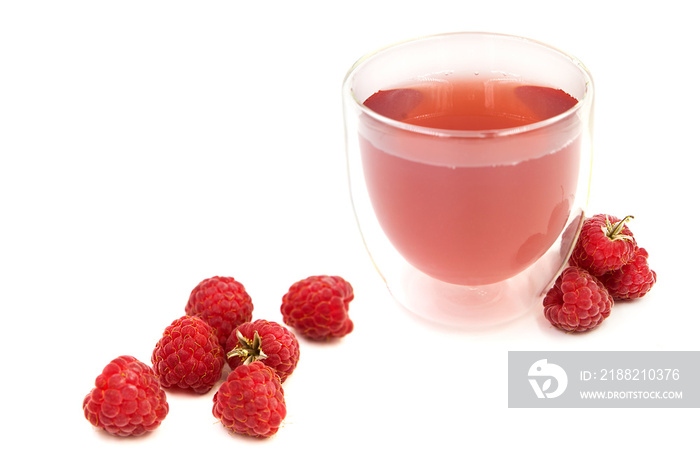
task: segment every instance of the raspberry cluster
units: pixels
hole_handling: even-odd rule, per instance
[[[185,314],[173,320],[156,343],[151,356],[152,367],[131,356],[120,356],[107,364],[83,402],[84,415],[93,426],[111,434],[125,437],[142,435],[157,428],[170,412],[165,390],[183,390],[201,394],[209,393],[221,380],[227,363],[231,370],[213,396],[212,414],[225,427],[236,433],[257,437],[269,437],[277,433],[287,413],[283,384],[296,368],[300,357],[299,341],[293,332],[279,323],[262,319],[252,320],[253,306],[251,298],[241,283],[231,277],[215,276],[201,281],[191,292],[185,308]],[[339,276],[315,275],[294,283],[282,299],[281,311],[284,322],[308,339],[327,339],[343,337],[352,331],[353,325],[348,316],[348,306],[354,296],[352,286]],[[295,308],[296,320],[286,317],[290,306]]]
[[[568,265],[562,272],[546,295],[543,302],[545,318],[555,327],[568,332],[582,332],[593,329],[602,323],[610,314],[615,301],[636,299],[645,296],[656,282],[658,274],[649,267],[647,250],[638,246],[636,239],[626,223],[634,217],[628,216],[622,219],[604,214],[598,214],[584,220],[579,237],[571,254]]]

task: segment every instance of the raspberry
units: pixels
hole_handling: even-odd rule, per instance
[[[281,308],[284,323],[292,327],[306,337],[313,340],[319,340],[343,337],[353,330],[353,323],[348,316],[348,309],[350,301],[355,297],[352,286],[342,278],[337,276],[319,275],[309,277],[294,283],[283,297]]]
[[[282,383],[296,369],[300,354],[298,341],[294,334],[282,325],[261,319],[255,321],[242,324],[229,337],[225,347],[229,365],[233,369],[243,364],[245,364],[258,360],[275,370]]]
[[[142,435],[157,428],[168,414],[169,408],[165,393],[152,369],[132,356],[125,355],[116,358],[106,365],[102,372],[95,380],[95,386],[84,399],[83,408],[86,419],[94,426],[114,435],[124,437]]]
[[[613,305],[613,299],[600,281],[584,269],[574,266],[570,266],[564,269],[544,298],[544,315],[551,324],[560,329],[571,332],[582,332],[597,327],[603,320],[609,316]]]
[[[637,244],[630,229],[625,224],[627,220],[634,217],[628,216],[621,220],[615,217],[602,214],[598,214],[584,220],[579,238],[569,261],[569,265],[574,265],[585,269],[595,276],[599,276],[609,271],[618,269],[630,260],[637,248]]]
[[[229,336],[237,326],[252,319],[253,306],[252,301],[242,284],[231,277],[223,277],[215,276],[200,282],[191,292],[185,311],[186,315],[197,316],[206,322],[214,329],[220,345],[224,347]]]
[[[200,394],[208,392],[216,382],[220,380],[225,361],[223,349],[219,343],[211,326],[199,318],[185,315],[175,320],[165,330],[162,337],[157,343],[153,351],[151,360],[154,370],[163,388],[178,387],[184,389],[189,389]]]
[[[638,248],[633,258],[619,269],[608,272],[599,278],[614,299],[624,300],[628,300],[642,297],[647,294],[655,283],[657,275],[655,271],[651,270],[648,264],[648,252],[643,248]]]
[[[279,378],[271,368],[259,361],[255,361],[250,364],[238,366],[228,375],[227,379],[219,388],[213,399],[213,407],[212,412],[215,418],[219,419],[225,427],[237,433],[257,437],[270,437],[277,432],[286,415],[286,406],[283,389]]]

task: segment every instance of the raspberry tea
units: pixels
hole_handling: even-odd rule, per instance
[[[578,176],[580,145],[577,136],[560,147],[549,146],[552,135],[545,130],[514,148],[508,147],[503,150],[531,154],[516,161],[490,162],[502,156],[513,158],[513,153],[491,154],[487,159],[474,162],[466,152],[459,160],[444,161],[432,151],[415,151],[403,129],[388,127],[368,129],[361,137],[360,144],[365,177],[371,201],[380,224],[392,243],[408,262],[429,275],[449,283],[472,285],[495,283],[516,275],[544,254],[557,238],[566,224],[574,198]],[[378,113],[403,122],[428,128],[483,131],[516,127],[539,122],[572,108],[578,101],[563,91],[546,87],[527,85],[517,80],[475,77],[470,79],[433,79],[375,93],[363,103]]]
[[[343,84],[348,165],[353,206],[366,247],[390,291],[403,306],[430,319],[450,323],[464,318],[470,309],[481,309],[503,320],[540,298],[566,262],[579,228],[587,198],[590,169],[590,134],[593,93],[591,77],[579,62],[554,48],[520,37],[482,33],[457,33],[427,37],[394,45],[362,58],[352,67]]]

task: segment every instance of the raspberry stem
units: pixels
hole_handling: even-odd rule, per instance
[[[621,234],[625,224],[629,220],[634,219],[634,216],[628,215],[618,222],[613,225],[610,221],[609,217],[606,215],[606,226],[604,230],[605,234],[609,238],[613,241],[618,240],[622,240],[631,241],[633,236]]]
[[[255,361],[259,361],[268,357],[263,351],[261,346],[262,342],[258,332],[256,330],[252,340],[249,340],[244,337],[239,330],[236,330],[236,335],[240,345],[227,353],[227,358],[237,356],[243,359],[243,365],[248,365]]]

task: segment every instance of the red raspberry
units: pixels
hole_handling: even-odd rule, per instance
[[[294,334],[282,325],[261,319],[255,321],[242,324],[229,337],[225,348],[227,354],[229,366],[233,369],[243,364],[248,364],[254,361],[259,360],[274,370],[283,382],[296,369],[300,354],[299,343]]]
[[[206,393],[220,380],[223,368],[225,364],[224,352],[215,335],[212,327],[198,317],[188,316],[182,316],[174,321],[165,330],[162,337],[157,343],[153,351],[151,361],[155,372],[163,388],[178,387],[184,389],[190,389],[196,393]]]
[[[242,284],[231,277],[223,277],[215,276],[200,282],[192,291],[185,309],[186,315],[197,316],[209,324],[214,330],[221,346],[224,347],[229,336],[237,326],[252,319],[253,306],[252,301]]]
[[[286,406],[283,389],[279,378],[272,369],[258,360],[248,365],[241,365],[232,371],[214,396],[212,412],[215,418],[219,419],[225,427],[237,433],[257,437],[269,437],[275,434],[286,416]]]
[[[84,399],[83,408],[86,419],[94,426],[114,435],[124,437],[142,435],[157,428],[168,414],[169,408],[165,393],[152,369],[132,356],[121,356],[108,363],[95,381],[95,386]]]
[[[625,224],[627,220],[634,217],[628,216],[621,220],[615,217],[602,214],[599,214],[584,220],[579,238],[570,258],[569,265],[574,265],[584,268],[595,276],[617,269],[629,261],[637,248],[637,243],[631,231]]]
[[[352,286],[341,277],[335,276],[320,275],[312,276],[294,283],[283,297],[281,308],[284,323],[292,327],[306,337],[313,340],[319,340],[342,337],[349,333],[353,330],[353,324],[348,315],[349,302],[355,297]]]
[[[638,248],[636,253],[630,261],[619,269],[607,273],[599,277],[599,278],[614,299],[625,300],[633,299],[642,297],[647,294],[655,283],[657,275],[655,271],[651,270],[648,264],[648,252],[643,248]]]
[[[600,281],[584,269],[574,266],[568,266],[560,275],[553,286],[544,298],[544,314],[548,321],[556,327],[569,332],[581,332],[589,330],[599,325],[603,320],[609,316],[613,305],[613,299]]]

